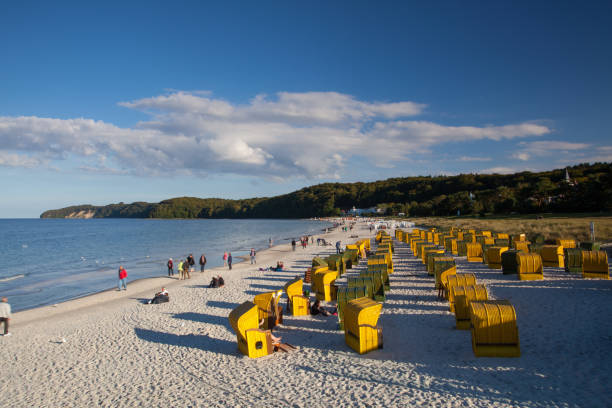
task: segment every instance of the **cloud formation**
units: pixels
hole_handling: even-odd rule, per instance
[[[521,142],[518,144],[520,149],[511,156],[514,158],[523,161],[527,161],[534,157],[540,157],[553,155],[557,155],[561,153],[573,153],[590,148],[591,144],[580,143],[576,143],[548,140],[550,141],[539,141]]]
[[[546,135],[551,130],[543,125],[528,122],[498,126],[448,126],[428,121],[408,119],[424,112],[426,105],[407,101],[389,103],[360,101],[351,96],[334,92],[278,93],[273,96],[259,95],[242,105],[213,98],[210,93],[192,93],[175,91],[168,94],[120,103],[124,107],[148,113],[150,119],[130,128],[122,128],[109,123],[88,119],[60,119],[33,117],[0,117],[0,165],[36,166],[49,161],[71,159],[82,160],[82,170],[118,174],[204,174],[213,172],[278,177],[338,178],[350,157],[358,155],[379,166],[389,167],[443,144],[474,141],[486,139],[495,141]],[[465,157],[473,162],[484,159]]]

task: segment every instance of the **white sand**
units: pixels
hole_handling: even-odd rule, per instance
[[[432,278],[427,277],[424,266],[412,256],[404,244],[396,244],[395,274],[391,276],[391,289],[378,324],[383,327],[385,348],[360,356],[346,346],[335,317],[285,317],[285,323],[274,332],[283,336],[283,340],[299,347],[299,351],[250,360],[239,353],[227,317],[232,308],[260,292],[280,288],[289,279],[304,272],[315,254],[330,254],[334,248],[313,246],[293,252],[286,244],[259,253],[256,268],[247,263],[236,264],[233,270],[196,272],[191,280],[179,281],[162,278],[128,284],[128,292],[111,291],[58,305],[13,314],[11,337],[0,337],[2,368],[0,379],[0,407],[164,406],[307,407],[340,406],[513,406],[612,407],[610,370],[612,345],[612,281],[576,279],[555,268],[545,268],[545,281],[521,282],[478,264],[470,264],[458,257],[459,272],[475,272],[479,281],[487,285],[491,298],[508,298],[517,309],[522,357],[509,359],[473,357],[469,331],[454,330],[454,319],[445,302],[437,301]],[[163,284],[170,290],[171,303],[147,306],[139,300],[149,298]],[[349,235],[372,236],[362,224],[355,231],[330,233],[325,237],[334,242],[340,237],[347,244]],[[207,289],[212,274],[222,273],[227,283],[223,289]],[[273,265],[278,260],[284,261],[286,272],[258,271],[257,267]]]

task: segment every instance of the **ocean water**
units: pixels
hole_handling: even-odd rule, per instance
[[[198,259],[203,252],[207,258],[207,268],[223,265],[222,256],[224,251],[232,252],[234,263],[240,261],[239,256],[247,255],[251,247],[260,249],[268,247],[268,239],[272,238],[274,244],[285,243],[299,236],[319,233],[331,224],[325,222],[309,220],[160,220],[138,219],[0,219],[0,296],[7,296],[14,311],[52,304],[105,290],[116,286],[118,265],[123,265],[128,272],[128,282],[136,279],[167,275],[166,262],[170,256],[175,260],[175,271],[179,260],[192,253],[199,269]]]

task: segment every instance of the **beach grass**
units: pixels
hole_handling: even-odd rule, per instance
[[[612,241],[612,215],[590,214],[545,214],[537,216],[533,215],[526,215],[491,216],[483,217],[422,217],[409,219],[419,225],[446,229],[454,226],[463,229],[472,228],[482,230],[490,230],[512,234],[524,233],[531,238],[540,235],[547,239],[567,238],[579,241],[590,241],[590,223],[593,222],[595,226],[595,241],[608,242]]]

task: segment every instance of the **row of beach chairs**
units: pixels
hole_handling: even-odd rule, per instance
[[[438,296],[449,301],[449,310],[455,314],[456,328],[462,330],[471,330],[473,353],[478,357],[520,357],[520,348],[516,313],[514,307],[506,300],[489,300],[486,286],[477,283],[475,275],[470,273],[459,274],[453,257],[451,235],[447,235],[431,230],[414,230],[410,233],[400,230],[396,230],[396,239],[409,245],[415,257],[419,258],[426,268],[428,275],[435,277],[435,287],[438,291]],[[440,242],[449,244],[448,251],[440,246]],[[477,257],[478,253],[473,251],[472,256]]]
[[[347,277],[347,285],[336,285],[336,280],[371,253],[370,239],[364,239],[347,246],[343,253],[323,258],[315,257],[304,278],[297,277],[287,282],[282,289],[262,293],[255,296],[253,302],[247,301],[240,305],[230,312],[229,321],[236,335],[239,350],[248,357],[256,358],[268,355],[280,349],[287,351],[291,346],[287,344],[274,344],[271,331],[277,325],[282,323],[283,309],[278,303],[284,293],[287,298],[287,311],[296,316],[310,315],[310,293],[304,292],[304,280],[311,284],[311,291],[317,299],[330,302],[336,301],[340,328],[344,331],[347,345],[362,354],[382,347],[382,329],[376,325],[383,305],[374,299],[384,300],[384,289],[388,283],[388,274],[392,267],[392,244],[387,234],[387,239],[381,239],[376,251],[368,260],[368,270],[359,272],[359,277]]]

